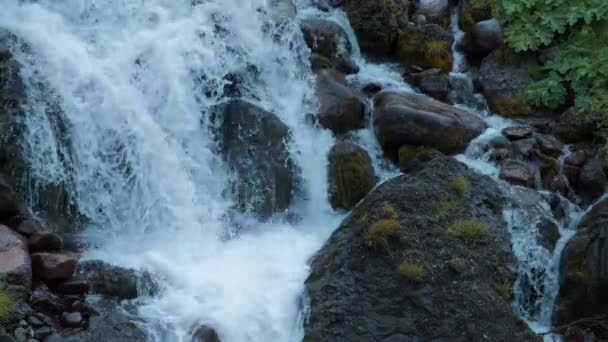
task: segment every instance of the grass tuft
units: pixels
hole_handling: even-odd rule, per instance
[[[424,281],[426,277],[426,271],[423,265],[417,262],[413,262],[405,261],[399,267],[399,272],[408,280],[413,282],[420,283]]]
[[[470,219],[468,220],[461,220],[454,223],[448,228],[448,232],[453,235],[467,242],[476,241],[480,240],[488,235],[488,229],[486,224],[474,219]]]
[[[457,176],[452,182],[451,186],[454,191],[462,198],[465,197],[469,190],[469,183],[467,179],[463,176]]]
[[[18,301],[18,295],[12,291],[6,290],[4,286],[0,284],[0,325],[8,325],[16,319],[16,312]]]
[[[400,224],[397,220],[393,218],[394,219],[382,219],[373,224],[368,230],[365,238],[366,244],[370,247],[375,247],[382,243],[386,244],[389,239],[398,237],[398,232],[400,228]]]

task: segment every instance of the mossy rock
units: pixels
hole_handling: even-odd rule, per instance
[[[407,66],[411,66],[415,65],[424,69],[437,68],[446,71],[452,70],[453,57],[451,48],[452,40],[451,36],[446,30],[435,24],[429,24],[422,27],[410,26],[402,30],[399,35],[399,39],[397,45],[396,54],[401,63]]]
[[[410,164],[416,159],[419,154],[423,152],[432,149],[424,146],[404,145],[398,150],[398,160],[399,166],[401,170],[405,170],[409,168]]]
[[[355,143],[350,141],[340,141],[334,145],[329,154],[329,197],[331,205],[335,209],[344,209],[349,210],[355,206],[375,185],[375,175],[371,160],[367,152],[361,147]]]
[[[532,108],[528,105],[522,97],[518,95],[510,97],[503,97],[496,93],[492,93],[487,95],[488,105],[492,111],[506,117],[517,117],[528,116],[532,114],[533,112]]]

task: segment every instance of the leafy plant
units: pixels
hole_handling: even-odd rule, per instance
[[[553,48],[552,56],[542,69],[543,77],[530,85],[523,95],[529,104],[538,107],[545,107],[553,109],[572,103],[568,95],[573,95],[573,103],[577,112],[588,115],[598,124],[601,133],[608,133],[608,52],[608,1],[602,0],[469,0],[472,7],[491,8],[493,14],[503,25],[506,40],[511,48],[518,52],[525,51],[534,51],[547,47]]]

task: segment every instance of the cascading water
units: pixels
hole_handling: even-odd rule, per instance
[[[315,98],[307,58],[308,52],[295,21],[289,18],[289,8],[273,6],[264,0],[181,1],[167,0],[123,0],[107,2],[45,0],[24,4],[16,0],[6,0],[0,13],[0,26],[21,38],[13,53],[23,65],[23,76],[29,88],[28,130],[33,171],[50,182],[69,183],[79,209],[90,221],[85,238],[92,244],[87,256],[151,272],[161,288],[157,297],[139,299],[139,314],[147,323],[152,339],[159,341],[188,341],[192,329],[203,322],[216,328],[224,341],[300,341],[302,325],[298,323],[299,300],[308,268],[306,262],[338,224],[340,216],[332,213],[326,199],[326,153],[333,142],[330,133],[308,127],[304,114],[315,110]],[[208,110],[222,100],[226,74],[246,70],[253,65],[257,72],[242,83],[252,101],[277,114],[293,133],[291,149],[303,176],[302,195],[295,208],[303,220],[293,226],[280,219],[255,225],[236,238],[224,242],[225,232],[232,230],[228,215],[232,202],[225,192],[230,176],[217,154],[208,130]],[[55,102],[61,106],[68,131],[69,146],[63,146],[51,128],[47,104]]]
[[[159,341],[188,341],[193,328],[203,323],[216,327],[223,341],[300,341],[302,337],[299,299],[308,271],[307,262],[341,220],[327,204],[326,155],[332,143],[331,134],[306,125],[305,114],[316,110],[313,80],[308,63],[308,52],[289,7],[280,1],[200,0],[118,0],[99,4],[95,1],[42,0],[22,5],[19,0],[6,0],[0,13],[0,28],[7,29],[22,40],[13,51],[23,66],[22,75],[28,87],[29,106],[26,125],[33,173],[49,182],[69,183],[79,209],[90,221],[84,238],[91,244],[87,256],[150,272],[161,287],[156,297],[138,299],[138,313],[144,320],[152,339]],[[267,223],[254,222],[232,239],[224,239],[233,229],[229,214],[233,199],[225,195],[231,175],[216,152],[216,143],[209,134],[208,110],[222,101],[229,73],[241,73],[244,97],[277,114],[292,131],[291,151],[303,177],[302,191],[294,207],[301,220],[294,225],[279,217]],[[513,238],[513,247],[519,266],[515,308],[537,332],[550,328],[552,308],[558,288],[557,275],[560,255],[582,210],[561,197],[567,215],[556,220],[546,199],[547,194],[511,186],[498,180],[498,167],[490,161],[485,145],[513,122],[483,113],[489,128],[457,159],[500,182],[507,197],[512,199],[504,214]],[[344,28],[352,46],[352,56],[362,71],[347,78],[352,85],[378,84],[385,89],[412,91],[393,65],[368,63],[360,53],[353,31],[344,13],[336,9],[326,13],[308,7],[308,0],[298,2],[298,17],[322,17],[334,21]],[[455,65],[450,76],[452,88],[460,91],[452,96],[453,102],[481,110],[486,107],[473,90],[460,47],[463,35],[458,26],[458,9],[452,8]],[[399,173],[382,162],[382,153],[370,128],[353,133],[355,138],[368,149],[383,180]],[[543,218],[558,224],[561,237],[551,252],[538,244],[536,224]],[[46,107],[59,103],[68,133],[64,136],[53,129],[54,119]]]

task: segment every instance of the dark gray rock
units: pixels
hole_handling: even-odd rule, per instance
[[[266,111],[251,103],[240,99],[233,99],[216,107],[213,111],[214,132],[220,145],[221,154],[237,177],[232,184],[232,191],[237,207],[240,211],[253,213],[262,219],[266,219],[278,212],[283,212],[289,208],[296,183],[296,167],[291,158],[287,144],[290,138],[289,128],[275,115]]]
[[[320,19],[306,19],[301,22],[301,25],[305,40],[313,55],[321,56],[326,59],[328,63],[323,67],[328,68],[333,68],[346,74],[358,73],[359,69],[351,58],[352,48],[345,31],[336,23],[328,20]],[[314,68],[315,64],[313,62],[313,70],[317,70],[320,68]]]
[[[608,199],[604,199],[595,205],[580,221],[575,235],[567,244],[562,254],[560,269],[560,291],[555,308],[554,320],[556,325],[566,324],[578,319],[586,317],[594,317],[605,314],[608,307]]]
[[[60,252],[63,248],[63,239],[59,235],[52,233],[44,232],[40,233],[36,232],[29,237],[28,243],[29,249],[31,253],[42,252]]]
[[[353,89],[347,86],[343,75],[333,70],[323,70],[318,74],[316,82],[316,90],[318,97],[320,106],[319,111],[319,121],[322,127],[332,130],[336,134],[340,135],[352,130],[363,128],[365,123],[365,105],[361,96]]]
[[[502,28],[497,19],[494,18],[486,20],[474,24],[470,32],[468,32],[465,38],[465,49],[468,54],[478,57],[483,57],[502,46],[503,42],[503,35]]]
[[[598,198],[605,193],[607,183],[607,179],[603,169],[602,162],[599,157],[595,157],[588,160],[581,169],[578,178],[575,189],[576,189],[578,195],[586,202],[590,202]]]
[[[384,91],[374,96],[374,130],[380,144],[389,156],[395,156],[399,148],[406,145],[432,147],[444,153],[452,153],[462,151],[472,139],[479,135],[486,127],[485,123],[473,113],[450,106],[423,95],[412,93],[401,93],[389,91]]]
[[[50,327],[44,326],[42,327],[40,327],[35,330],[34,331],[34,336],[37,340],[41,341],[44,340],[53,333],[53,331]]]
[[[512,127],[506,128],[502,130],[502,134],[508,138],[509,140],[514,141],[529,138],[533,135],[534,131],[535,130],[531,127],[527,126],[522,126],[518,127]]]
[[[11,336],[3,332],[0,332],[0,342],[17,342]]]
[[[32,219],[26,219],[18,224],[15,230],[22,235],[28,238],[34,234],[42,234],[46,232],[46,231],[42,224],[38,220]]]
[[[64,282],[58,285],[54,290],[57,293],[63,295],[83,295],[89,292],[90,288],[90,284],[85,280],[72,280],[70,281]]]
[[[206,325],[202,325],[194,331],[192,338],[192,342],[221,342],[221,341],[218,335],[214,329]]]
[[[133,270],[111,265],[101,261],[96,260],[80,262],[77,266],[74,279],[86,281],[89,285],[92,292],[98,294],[119,300],[132,299],[137,298],[141,290],[142,294],[151,294],[154,290],[155,286],[149,274],[143,274]]]
[[[556,137],[549,135],[539,134],[535,136],[538,144],[540,151],[547,155],[556,157],[560,155],[563,151],[564,146]]]
[[[513,145],[513,151],[515,154],[517,156],[524,159],[528,158],[532,156],[533,152],[538,146],[536,139],[532,138],[528,138],[513,142],[512,147]]]
[[[509,233],[503,218],[503,197],[496,183],[488,177],[481,176],[449,156],[432,160],[422,170],[392,179],[377,187],[356,206],[312,261],[311,273],[306,282],[307,296],[310,302],[310,310],[305,325],[305,341],[352,341],[536,341],[535,337],[513,312],[510,301],[502,298],[496,290],[497,284],[514,283],[515,275],[511,268],[516,263],[511,251]],[[468,243],[448,233],[448,227],[456,221],[474,219],[487,224],[488,234],[474,243]],[[372,248],[367,241],[369,228],[381,219],[396,219],[400,227],[395,235]],[[410,281],[399,272],[399,265],[404,261],[416,263],[426,271],[421,282]],[[454,192],[451,183],[456,176],[464,176],[470,183],[470,194],[463,198]],[[449,262],[455,258],[466,259],[466,267],[460,275],[450,269]],[[459,203],[454,211],[438,209],[450,202]]]
[[[350,210],[375,186],[375,174],[371,160],[367,152],[362,147],[351,141],[339,141],[331,149],[328,156],[329,162],[329,198],[333,208]]]
[[[450,81],[446,72],[437,68],[430,69],[420,72],[409,74],[408,79],[424,93],[442,102],[447,102],[450,91]]]

